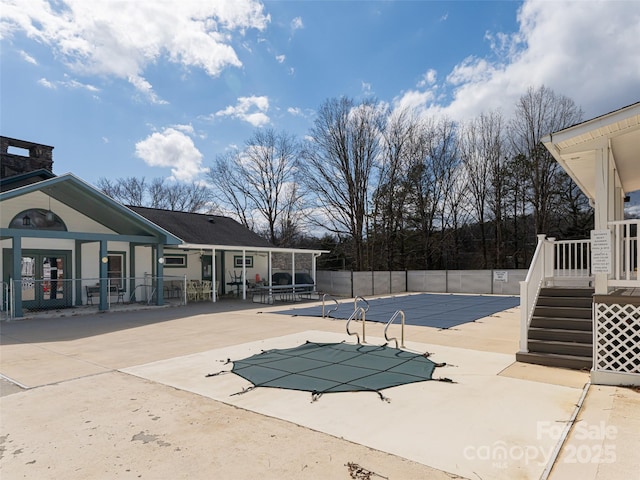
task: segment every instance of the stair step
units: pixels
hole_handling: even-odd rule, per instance
[[[573,330],[592,331],[593,325],[592,319],[551,317],[542,317],[534,316],[531,321],[530,328],[547,328],[558,329]]]
[[[591,343],[584,343],[550,340],[539,340],[530,338],[528,341],[528,348],[530,352],[550,353],[557,354],[575,356],[582,356],[587,357],[592,355],[593,348]]]
[[[590,319],[592,315],[592,308],[572,307],[563,307],[557,306],[549,307],[536,305],[534,312],[534,316],[549,317],[574,318]]]
[[[591,308],[593,301],[591,297],[575,297],[553,296],[539,296],[536,305],[538,306],[557,307],[566,307]]]
[[[591,346],[593,342],[593,335],[591,331],[574,329],[552,328],[544,328],[530,327],[529,332],[529,339],[582,343],[587,344]]]
[[[594,293],[594,288],[579,288],[581,287],[573,288],[547,287],[541,289],[539,295],[544,296],[550,296],[573,297],[586,297],[591,298]]]
[[[516,355],[516,360],[520,362],[533,364],[582,370],[588,370],[592,368],[593,362],[592,357],[582,356],[573,356],[548,353],[528,352],[530,353],[518,352]]]

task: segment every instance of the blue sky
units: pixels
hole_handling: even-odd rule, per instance
[[[93,184],[101,177],[165,177],[173,181],[199,181],[216,156],[235,146],[241,146],[257,127],[283,130],[302,138],[312,125],[316,109],[327,99],[344,95],[357,99],[372,96],[396,109],[408,105],[425,115],[444,115],[461,121],[498,107],[509,117],[516,100],[531,86],[544,85],[575,100],[589,119],[640,100],[640,56],[637,51],[640,34],[640,3],[634,1],[526,2],[354,1],[270,1],[234,0],[227,2],[140,0],[0,0],[0,95],[0,134],[54,146],[54,173],[71,172]]]

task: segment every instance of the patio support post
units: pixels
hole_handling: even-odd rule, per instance
[[[10,285],[13,299],[12,309],[14,318],[19,318],[23,316],[22,303],[22,290],[21,286],[22,282],[22,237],[17,235],[12,237],[13,255],[12,277],[13,281]]]
[[[214,304],[217,300],[216,277],[216,251],[214,247],[212,250],[212,301]]]
[[[164,255],[163,244],[159,243],[156,248],[157,254],[157,272],[156,291],[156,295],[157,299],[156,302],[158,306],[164,305]]]
[[[128,296],[130,302],[131,300],[131,296],[135,290],[136,284],[136,267],[135,269],[136,261],[136,245],[130,242],[129,249],[129,277]]]
[[[242,263],[243,261],[242,270],[242,296],[243,300],[246,300],[246,252],[243,248],[242,253]]]
[[[269,289],[269,300],[268,298],[269,303],[272,303],[272,293],[273,291],[271,287],[273,286],[272,273],[272,254],[271,250],[269,250],[268,255],[268,284],[270,288]]]
[[[594,226],[595,230],[604,230],[608,229],[609,212],[612,207],[609,200],[610,188],[613,180],[613,176],[611,170],[611,163],[609,159],[609,148],[604,144],[602,147],[595,150],[595,175],[596,197],[594,209]],[[602,294],[604,295],[608,293],[608,273],[595,273],[594,278],[595,294]]]
[[[291,274],[292,282],[292,289],[295,299],[295,283],[296,285],[295,276],[295,252],[292,252],[291,257],[292,255],[292,264],[291,262],[292,268]]]
[[[317,256],[319,256],[315,253],[312,253],[312,273],[311,273],[313,281],[317,288],[316,270],[317,266]]]
[[[74,282],[75,298],[75,306],[82,306],[82,248],[83,242],[79,240],[75,240],[74,258],[75,266],[74,274],[76,281]]]
[[[100,291],[99,310],[104,311],[108,310],[108,296],[109,292],[107,291],[108,287],[107,283],[108,271],[108,242],[105,240],[101,240],[99,248],[99,293]]]

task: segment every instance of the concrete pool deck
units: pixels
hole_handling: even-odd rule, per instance
[[[221,302],[183,307],[86,316],[26,320],[1,324],[0,373],[12,381],[1,383],[0,474],[9,478],[256,478],[348,478],[355,465],[385,478],[541,478],[547,466],[542,456],[558,445],[558,436],[574,412],[588,380],[588,373],[515,363],[519,328],[517,307],[449,330],[410,326],[405,330],[408,348],[431,351],[435,360],[455,365],[436,370],[434,377],[447,376],[458,383],[426,382],[385,390],[392,403],[381,402],[377,395],[366,393],[328,394],[311,404],[309,393],[260,388],[240,396],[230,396],[248,384],[231,374],[205,379],[204,374],[225,368],[220,360],[236,357],[256,348],[277,348],[311,340],[344,340],[344,321],[269,313],[279,308]],[[640,393],[624,388],[591,386],[549,478],[633,478],[640,425]],[[373,344],[382,337],[382,325],[367,324],[367,339]],[[504,445],[507,457],[500,457]]]

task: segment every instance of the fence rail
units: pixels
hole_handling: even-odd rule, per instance
[[[316,283],[318,291],[332,295],[343,297],[351,297],[414,292],[495,294],[519,295],[519,282],[525,279],[528,270],[522,269],[503,269],[501,270],[418,270],[396,271],[366,271],[362,272],[342,271],[327,271],[319,270],[316,274]]]
[[[154,277],[146,275],[142,277],[58,279],[51,278],[43,279],[26,276],[18,280],[3,281],[2,292],[2,319],[11,319],[16,317],[16,292],[20,292],[22,314],[42,312],[70,308],[77,308],[110,310],[116,305],[139,303],[153,304],[158,300],[158,285],[163,284],[163,299],[180,304],[186,303],[184,276],[174,276]],[[101,297],[103,290],[106,295],[106,305]]]

